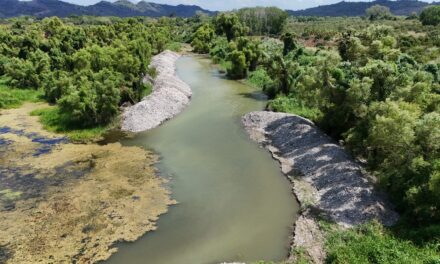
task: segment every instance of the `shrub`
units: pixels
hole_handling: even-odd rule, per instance
[[[246,81],[246,83],[252,86],[262,89],[266,86],[271,85],[272,81],[273,82],[269,75],[268,74],[265,69],[261,68],[257,69],[257,70],[250,73]]]
[[[294,98],[284,97],[279,97],[275,99],[270,101],[268,105],[269,109],[276,112],[283,112],[295,114],[306,118],[315,121],[317,121],[322,114],[319,109],[315,109],[307,107],[298,100]]]
[[[229,68],[227,70],[227,74],[230,78],[235,79],[240,79],[246,77],[247,73],[247,70],[246,57],[243,51],[234,50],[229,54],[228,59],[231,63]]]
[[[84,76],[80,77],[80,78],[75,86],[71,86],[69,91],[58,101],[61,112],[69,113],[72,121],[85,126],[89,126],[108,123],[118,112],[118,104],[120,100],[120,92],[119,88],[122,82],[122,79],[120,75],[107,69],[104,69],[88,78]]]

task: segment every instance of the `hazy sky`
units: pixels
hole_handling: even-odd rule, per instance
[[[220,10],[218,11],[227,10],[248,6],[277,6],[284,9],[288,9],[295,10],[307,8],[322,5],[336,3],[343,0],[144,0],[148,2],[153,2],[173,5],[182,4],[191,4],[198,5],[204,8],[212,10]],[[62,0],[67,2],[84,5],[88,5],[93,4],[101,0]],[[427,2],[431,2],[434,0],[423,0]],[[130,1],[137,2],[139,1],[134,0]],[[350,0],[355,1],[357,0]]]

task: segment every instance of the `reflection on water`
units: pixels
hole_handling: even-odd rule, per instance
[[[282,260],[288,253],[289,235],[298,208],[287,180],[279,171],[278,165],[273,161],[268,153],[249,140],[240,123],[240,116],[250,111],[263,109],[265,105],[264,97],[253,89],[239,83],[219,78],[217,72],[211,68],[208,60],[194,57],[185,57],[180,59],[177,66],[179,76],[192,87],[194,93],[192,103],[182,114],[158,128],[125,141],[124,144],[140,146],[157,151],[163,158],[158,166],[163,175],[170,178],[170,188],[179,204],[170,208],[169,212],[160,218],[157,231],[149,233],[135,243],[127,243],[119,246],[119,251],[107,263],[187,264],[216,263],[223,261],[233,261]]]

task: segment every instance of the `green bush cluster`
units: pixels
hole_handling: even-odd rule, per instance
[[[440,6],[431,6],[433,7],[429,7],[422,11],[422,12],[420,15],[420,21],[425,25],[431,25],[435,26],[439,24],[440,24]]]
[[[374,16],[373,21],[357,18],[321,18],[305,20],[291,17],[277,39],[228,33],[217,29],[211,45],[210,54],[216,62],[226,64],[228,76],[233,79],[247,77],[247,82],[262,89],[271,99],[268,106],[270,110],[295,113],[314,120],[321,128],[336,139],[342,141],[355,156],[367,162],[367,167],[376,177],[380,185],[386,190],[401,214],[407,230],[415,230],[425,226],[437,231],[440,218],[440,72],[438,28],[425,27],[417,20],[407,20],[403,18],[375,21],[386,17],[386,12],[379,7],[368,11]],[[424,242],[417,246],[413,245],[414,235],[397,238],[379,225],[374,225],[335,234],[329,238],[331,245],[328,261],[332,263],[437,263],[439,250],[431,244],[438,234],[425,232]],[[245,25],[232,14],[221,15],[222,19],[214,18],[217,28],[239,28]],[[309,43],[310,37],[324,41],[320,47]],[[222,27],[226,16],[232,17]]]
[[[276,7],[256,7],[254,8],[242,8],[237,11],[237,15],[241,23],[248,27],[250,35],[278,35],[283,29],[285,22],[288,17],[287,12]]]
[[[247,77],[248,73],[256,70],[257,66],[264,60],[264,56],[261,45],[261,41],[257,38],[245,37],[249,34],[278,34],[282,29],[285,23],[287,16],[285,12],[275,8],[247,8],[231,13],[221,13],[198,28],[193,37],[192,44],[194,51],[201,53],[209,53],[215,62],[220,64],[227,65],[226,71],[228,76],[232,79],[242,79]],[[258,23],[253,22],[258,21]]]
[[[10,21],[0,33],[0,59],[1,63],[0,75],[4,75],[10,88],[28,90],[43,90],[45,99],[49,102],[58,104],[59,110],[67,116],[72,124],[82,127],[87,127],[108,124],[118,113],[119,106],[126,102],[134,103],[140,100],[150,88],[142,82],[143,78],[149,71],[149,64],[152,53],[162,52],[168,43],[172,43],[172,33],[174,26],[167,20],[162,20],[146,22],[141,19],[132,18],[111,20],[106,23],[78,25],[67,22],[72,20],[77,23],[79,19],[71,18],[65,21],[54,17],[31,23],[20,19]]]

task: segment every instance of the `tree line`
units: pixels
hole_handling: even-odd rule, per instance
[[[273,38],[259,36],[264,31],[269,32],[272,27],[261,30],[252,30],[252,19],[240,13],[253,14],[247,10],[221,14],[199,27],[194,35],[192,44],[197,52],[209,53],[213,60],[222,66],[231,79],[245,79],[250,83],[259,87],[272,99],[268,106],[270,110],[296,113],[311,119],[336,140],[340,140],[353,155],[366,162],[368,169],[375,175],[383,189],[387,191],[402,216],[404,223],[414,228],[432,227],[428,240],[437,239],[440,234],[438,224],[440,220],[440,62],[438,58],[438,34],[430,34],[439,30],[428,25],[438,24],[433,17],[439,17],[439,7],[427,8],[419,17],[420,21],[397,18],[389,25],[380,25],[388,16],[388,11],[376,6],[367,10],[370,20],[377,20],[381,23],[359,22],[366,26],[356,29],[338,27],[328,40],[329,45],[306,47],[307,39],[297,34],[283,15],[279,17],[284,26],[275,33]],[[258,14],[249,15],[256,19]],[[313,19],[305,23],[315,23]]]
[[[173,36],[171,27],[167,21],[154,21],[146,22],[141,19],[132,18],[126,19],[119,19],[100,24],[85,24],[77,25],[68,21],[64,21],[56,17],[35,21],[29,21],[25,19],[15,19],[2,26],[0,33],[0,75],[5,79],[8,86],[12,88],[42,90],[47,101],[58,105],[61,113],[73,124],[79,127],[86,127],[107,124],[118,114],[119,106],[127,102],[136,103],[148,92],[148,85],[143,82],[143,77],[150,72],[149,65],[151,56],[164,50],[167,44],[171,42]],[[78,19],[70,18],[70,20],[77,21]]]

